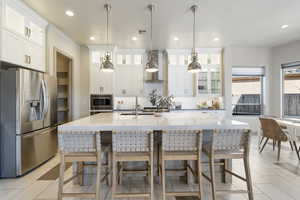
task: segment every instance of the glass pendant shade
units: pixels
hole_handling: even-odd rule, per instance
[[[112,62],[111,61],[110,55],[108,54],[107,54],[104,59],[104,60],[101,65],[100,70],[103,72],[112,72],[114,71],[114,67]]]

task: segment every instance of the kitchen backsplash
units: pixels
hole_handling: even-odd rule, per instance
[[[175,104],[177,105],[181,105],[181,109],[200,109],[199,104],[206,104],[208,107],[211,106],[213,100],[219,102],[220,108],[218,109],[223,109],[223,98],[221,97],[215,97],[209,96],[211,97],[175,97]],[[129,109],[135,109],[136,98],[134,97],[114,97],[114,109],[122,110]],[[142,107],[152,106],[147,97],[138,97],[138,104]]]

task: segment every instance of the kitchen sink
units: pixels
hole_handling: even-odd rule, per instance
[[[154,115],[154,113],[152,112],[138,112],[137,115]],[[134,112],[126,112],[124,113],[119,114],[121,115],[136,115],[136,113]]]

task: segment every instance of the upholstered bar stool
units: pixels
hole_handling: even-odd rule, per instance
[[[163,131],[162,138],[162,145],[160,151],[160,161],[162,189],[162,199],[165,200],[167,196],[197,196],[201,200],[202,192],[202,178],[201,174],[202,170],[201,165],[202,141],[202,131],[196,130],[169,130]],[[166,192],[166,161],[197,161],[197,172],[195,172],[191,166],[187,165],[187,169],[186,174],[190,171],[193,175],[197,177],[199,186],[198,191],[194,192],[184,191],[174,191],[170,192],[170,191]]]
[[[91,198],[95,198],[96,200],[100,200],[101,190],[101,153],[112,151],[106,146],[104,151],[101,146],[101,141],[100,132],[86,131],[75,131],[67,132],[63,131],[58,133],[59,148],[61,160],[60,167],[59,185],[58,194],[58,200],[62,200],[62,198],[67,197]],[[81,163],[88,162],[96,162],[97,171],[96,174],[96,189],[95,193],[63,193],[63,186],[79,176],[83,176],[82,172],[76,174],[70,178],[64,181],[65,164],[69,162],[77,162]]]
[[[113,132],[112,140],[113,150],[113,169],[112,192],[112,199],[119,198],[148,198],[153,199],[153,185],[154,187],[153,178],[153,131],[129,130],[127,131],[117,131]],[[117,170],[117,164],[123,162],[147,162],[149,171],[148,176],[150,184],[150,192],[126,193],[117,193],[117,177],[119,173]]]
[[[216,200],[215,174],[214,169],[215,164],[215,160],[241,159],[243,159],[246,178],[242,177],[239,175],[231,171],[224,166],[224,173],[228,173],[246,182],[247,186],[247,191],[218,191],[221,192],[248,193],[249,200],[253,200],[253,194],[249,163],[249,157],[250,135],[250,131],[241,129],[226,129],[222,130],[216,130],[211,134],[209,135],[210,137],[206,144],[203,145],[203,151],[209,158],[210,177],[204,174],[203,175],[211,184],[212,192],[212,196],[213,200]]]

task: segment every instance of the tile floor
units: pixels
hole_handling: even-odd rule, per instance
[[[265,151],[261,154],[258,153],[257,146],[257,137],[253,137],[251,148],[251,170],[253,182],[255,200],[300,200],[300,164],[297,159],[295,152],[292,152],[288,144],[285,145],[282,149],[281,162],[277,163],[276,160],[276,151],[273,152],[271,143],[267,145]],[[53,200],[57,199],[57,180],[51,181],[36,180],[58,164],[59,160],[58,155],[42,166],[25,176],[17,179],[0,179],[0,200]],[[244,200],[248,199],[246,194],[232,194],[228,195],[218,195],[218,200]],[[246,189],[246,185],[241,181],[234,178],[232,185],[219,184],[218,188]],[[125,190],[134,190],[135,186],[144,187],[141,180],[128,178],[124,181],[127,181]],[[83,187],[75,186],[70,183],[65,190],[70,191],[92,191],[94,187]],[[233,167],[236,172],[243,174],[243,166],[241,161],[233,161]],[[173,189],[186,187],[186,185],[178,184],[175,179],[170,181],[170,177],[168,187]],[[210,188],[206,180],[204,180],[205,186],[204,191],[206,195],[205,195],[204,199],[210,200]],[[110,191],[108,187],[103,184],[103,199],[110,199]],[[160,186],[156,184],[155,189],[156,199],[160,199]],[[69,175],[73,172],[71,167],[67,172]],[[192,190],[195,186],[191,185],[187,189]],[[193,200],[191,198],[181,198],[182,200],[187,199]],[[74,198],[65,198],[69,200]],[[174,200],[174,198],[169,198]],[[175,199],[180,200],[180,198]]]

